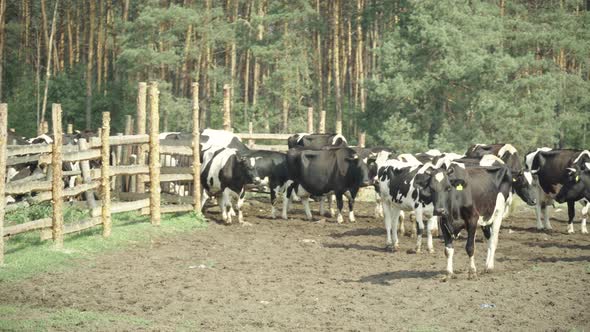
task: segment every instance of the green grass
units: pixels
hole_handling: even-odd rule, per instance
[[[25,331],[72,330],[113,330],[146,329],[154,324],[149,320],[126,315],[103,312],[82,311],[70,308],[59,309],[47,308],[35,308],[25,305],[14,306],[6,305],[0,305],[0,331]]]
[[[0,268],[0,282],[19,280],[30,277],[41,272],[59,270],[73,265],[81,258],[85,258],[100,253],[149,242],[153,238],[170,234],[187,232],[197,229],[207,227],[203,217],[194,213],[172,214],[162,214],[161,226],[156,227],[149,223],[149,217],[130,212],[114,214],[112,234],[109,238],[102,238],[102,226],[97,226],[81,232],[64,236],[64,249],[58,250],[53,247],[52,241],[40,241],[38,231],[23,233],[10,238],[5,242],[5,265]],[[35,207],[26,212],[17,212],[8,219],[10,224],[27,221],[31,217],[35,219],[46,217],[42,212],[45,207]],[[86,218],[83,211],[72,209],[64,209],[65,222],[71,222]],[[23,217],[25,213],[27,217]]]

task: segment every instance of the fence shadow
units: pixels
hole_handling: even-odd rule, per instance
[[[532,247],[547,248],[555,247],[556,248],[571,249],[575,249],[590,250],[590,244],[567,243],[545,242],[526,242],[522,244]]]
[[[561,262],[590,262],[590,256],[579,256],[577,257],[539,257],[530,259],[529,261],[534,262],[552,263]]]

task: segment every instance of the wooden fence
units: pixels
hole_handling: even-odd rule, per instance
[[[77,145],[62,145],[61,104],[52,104],[52,116],[54,141],[51,145],[41,144],[18,146],[7,146],[7,126],[8,108],[6,104],[0,104],[0,179],[4,179],[7,167],[33,162],[48,169],[45,173],[35,173],[23,179],[6,183],[0,186],[0,235],[0,265],[4,261],[4,237],[41,229],[41,239],[52,239],[56,248],[63,248],[63,235],[102,225],[104,238],[111,235],[111,214],[132,211],[137,211],[150,215],[152,224],[159,225],[161,213],[168,213],[188,211],[200,212],[200,177],[199,148],[198,83],[193,83],[193,135],[192,146],[175,146],[161,145],[159,138],[159,114],[158,97],[159,93],[157,83],[153,82],[149,85],[150,123],[149,134],[145,132],[146,107],[145,98],[140,95],[146,91],[144,82],[140,84],[138,103],[138,119],[144,119],[137,122],[138,134],[133,134],[110,136],[110,115],[107,111],[103,114],[99,137],[92,137],[89,142],[82,138]],[[4,219],[6,207],[5,195],[31,194],[26,200],[7,206],[12,209],[52,200],[52,217],[35,220],[14,226],[4,227]],[[81,194],[85,194],[90,217],[86,220],[64,225],[63,218],[63,199]],[[187,181],[192,182],[192,196],[174,198],[167,194],[163,199],[165,203],[177,203],[161,205],[162,198],[160,187],[160,182]],[[191,168],[169,168],[160,166],[160,154],[189,155],[194,162]],[[125,176],[137,189],[119,201],[111,201],[112,184]],[[115,163],[124,150],[138,152],[133,165],[122,165]],[[83,183],[64,189],[63,178],[72,176],[81,176]],[[67,163],[79,163],[81,170],[63,171],[62,164]],[[100,169],[91,169],[89,163],[93,160],[100,160]],[[101,201],[94,200],[93,190],[99,190],[101,194]],[[149,159],[149,165],[144,164]]]

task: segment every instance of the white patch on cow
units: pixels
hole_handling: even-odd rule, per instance
[[[444,174],[441,172],[440,172],[436,174],[435,177],[436,181],[438,182],[442,182],[444,178]]]
[[[485,220],[483,216],[480,216],[478,220],[478,225],[483,227],[484,226],[488,226],[492,224],[495,220],[499,218],[501,220],[505,212],[506,206],[506,202],[507,198],[505,198],[503,194],[501,192],[497,194],[496,204],[495,202],[494,210],[491,217],[487,220]]]
[[[242,141],[239,137],[232,133],[227,131],[221,130],[209,129],[205,129],[201,135],[209,137],[206,143],[202,143],[202,150],[208,149],[212,147],[226,147],[230,144],[233,139],[237,139],[238,141]]]
[[[210,188],[210,192],[214,194],[219,191],[221,185],[219,177],[220,170],[224,167],[229,158],[237,153],[237,149],[221,148],[218,149],[211,149],[206,151],[203,155],[203,162],[202,173],[207,167],[207,165],[210,165],[209,172],[206,176],[207,183]],[[221,149],[224,149],[218,155],[213,158],[214,154]]]
[[[533,170],[532,167],[533,161],[537,154],[542,151],[543,152],[551,151],[553,149],[546,147],[541,147],[543,148],[538,148],[533,152],[530,153],[525,156],[525,160],[526,168],[534,172],[533,173],[533,174],[539,170]]]
[[[590,163],[586,162],[588,163],[585,163],[585,165],[586,169],[590,169]]]
[[[311,134],[307,133],[298,133],[296,134],[297,136],[297,143],[299,143],[303,137],[304,137],[306,136]]]
[[[588,157],[589,159],[590,157],[590,151],[586,150],[583,151],[578,155],[574,161],[574,163],[576,163],[584,156]]]
[[[11,204],[16,202],[16,200],[10,195],[9,195],[5,197],[5,204]]]
[[[587,223],[588,212],[590,208],[590,204],[588,201],[584,200],[583,199],[582,204],[584,204],[584,206],[582,209],[582,214],[581,229],[581,233],[583,234],[587,234],[588,232],[586,223]]]
[[[11,181],[12,178],[18,174],[18,171],[13,167],[9,167],[6,172],[6,181],[7,183]]]
[[[181,133],[179,132],[161,132],[163,133],[159,133],[158,138],[161,140],[166,139],[168,135],[177,135]]]
[[[414,156],[410,154],[401,154],[396,158],[400,161],[414,165],[421,165],[422,163]]]
[[[485,167],[493,166],[496,162],[501,164],[505,164],[505,162],[497,156],[490,154],[486,154],[488,155],[484,155],[480,160],[479,165],[482,166],[487,166]]]
[[[354,211],[349,211],[349,221],[352,223],[356,221],[354,213]]]
[[[338,134],[334,136],[332,140],[332,145],[335,145],[337,140],[340,138],[343,142],[347,144],[347,140],[346,139],[343,135]]]
[[[567,233],[569,234],[573,234],[574,232],[574,230],[573,223],[569,223],[571,224],[568,224],[567,229]]]
[[[499,150],[497,155],[500,157],[504,156],[505,153],[516,154],[517,152],[516,148],[510,144],[504,144],[500,150]]]
[[[43,140],[45,144],[51,144],[53,143],[53,139],[49,136],[45,134],[43,134],[36,137],[32,138],[28,140],[27,141],[27,142],[32,144],[32,142],[36,140],[41,139]]]
[[[532,185],[533,181],[533,177],[530,171],[524,171],[524,173],[523,173],[526,180],[529,185]]]
[[[429,155],[432,156],[438,156],[442,154],[441,151],[440,151],[436,149],[431,149],[424,153]]]
[[[455,165],[463,169],[465,169],[465,164],[463,163],[453,161],[451,164],[451,165]]]
[[[433,168],[437,168],[432,163],[428,162],[424,164],[423,164],[418,171],[417,174],[421,174],[425,173],[428,169]]]
[[[454,248],[445,247],[445,255],[447,258],[447,267],[446,269],[448,274],[451,275],[453,274],[453,262]]]

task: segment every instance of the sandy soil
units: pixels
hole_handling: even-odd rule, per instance
[[[144,318],[155,322],[151,330],[176,330],[180,325],[192,330],[341,330],[354,331],[417,330],[421,331],[494,330],[568,331],[590,329],[590,235],[577,233],[567,236],[564,211],[555,215],[553,232],[547,233],[534,230],[533,210],[524,208],[505,221],[500,238],[495,271],[488,274],[480,273],[478,280],[467,280],[467,257],[463,248],[466,241],[458,240],[455,261],[457,278],[443,282],[445,263],[442,240],[436,239],[434,254],[413,254],[414,240],[408,237],[401,238],[401,251],[394,253],[385,251],[385,234],[382,221],[372,218],[373,205],[369,203],[358,204],[357,223],[337,225],[329,220],[319,223],[302,221],[302,209],[298,205],[291,221],[269,220],[269,204],[251,201],[245,210],[246,219],[253,226],[225,225],[215,222],[220,217],[215,206],[207,213],[211,220],[208,229],[172,237],[162,237],[145,246],[140,246],[104,255],[66,271],[49,273],[0,289],[0,297],[4,302],[54,308],[72,307],[81,310],[116,313]],[[485,255],[483,236],[479,230],[476,255],[479,270],[483,271]],[[495,307],[482,308],[481,304],[490,304]]]

